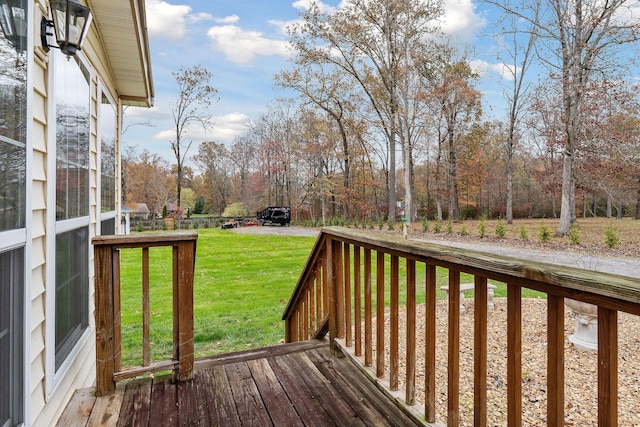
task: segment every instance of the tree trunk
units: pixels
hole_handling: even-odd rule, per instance
[[[572,210],[571,203],[575,201],[575,182],[573,178],[573,154],[568,146],[564,153],[563,158],[562,185],[562,191],[560,217],[560,221],[557,234],[562,235],[568,234],[570,226],[575,222],[575,204]]]
[[[513,168],[512,162],[513,164],[511,149],[507,158],[507,191],[506,212],[506,216],[507,224],[513,224],[513,172],[512,168]]]
[[[612,216],[612,200],[611,195],[608,194],[607,196],[606,215],[607,218],[611,218]]]
[[[637,192],[637,197],[636,212],[635,219],[640,219],[640,187],[639,185]]]

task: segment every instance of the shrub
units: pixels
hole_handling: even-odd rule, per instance
[[[222,215],[224,217],[232,218],[233,217],[243,217],[248,216],[248,210],[242,202],[237,202],[231,204],[226,207]]]
[[[165,231],[167,230],[167,223],[163,220],[161,224],[161,229]]]
[[[422,231],[424,232],[428,232],[429,230],[429,226],[428,219],[425,217],[423,217],[422,220]]]
[[[481,238],[485,237],[486,233],[486,219],[487,218],[483,217],[478,224],[478,233]]]
[[[144,228],[142,222],[137,222],[136,227],[136,231],[138,232],[142,232]]]
[[[391,219],[388,222],[388,230],[394,230],[395,226],[395,221]]]
[[[442,221],[439,219],[435,221],[433,229],[434,233],[440,233],[442,226]]]
[[[529,239],[528,232],[527,228],[523,225],[522,225],[519,230],[519,238],[524,241],[528,241]]]
[[[540,241],[540,242],[545,243],[551,241],[552,237],[552,232],[551,228],[547,225],[542,223],[538,229],[538,237]]]
[[[607,227],[604,232],[604,243],[607,247],[611,248],[615,248],[618,244],[620,239],[619,238],[618,230],[616,228],[612,227]]]
[[[380,230],[382,230],[384,226],[384,221],[382,220],[380,220],[378,224],[379,231]]]
[[[466,224],[463,224],[461,227],[461,235],[463,236],[467,236],[469,233],[468,228],[467,230]]]
[[[580,242],[581,232],[579,227],[578,224],[572,224],[570,227],[568,235],[568,239],[570,244],[576,245],[580,245]]]
[[[451,219],[449,219],[447,223],[447,233],[449,234],[453,234],[453,223]]]
[[[198,229],[200,226],[200,225],[199,221],[195,221],[193,224],[194,229]]]
[[[506,232],[507,232],[505,224],[502,222],[498,222],[495,227],[494,232],[495,236],[498,238],[503,238],[506,236]]]

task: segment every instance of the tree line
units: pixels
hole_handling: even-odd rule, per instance
[[[277,100],[229,146],[213,141],[201,143],[191,158],[193,169],[185,164],[187,150],[175,150],[180,146],[185,116],[208,125],[210,97],[215,95],[207,70],[183,70],[175,76],[182,92],[174,111],[177,133],[172,143],[178,166],[161,165],[166,175],[176,179],[177,194],[162,193],[159,199],[181,198],[181,188],[190,189],[210,213],[219,214],[230,203],[241,202],[251,211],[270,205],[290,205],[297,219],[325,220],[327,216],[376,220],[406,217],[409,223],[421,217],[456,220],[483,216],[502,217],[511,223],[514,217],[560,217],[559,234],[566,234],[578,216],[640,216],[640,126],[634,56],[639,28],[628,1],[540,0],[529,2],[490,0],[484,2],[502,13],[495,35],[501,47],[503,105],[484,110],[485,95],[479,88],[481,77],[468,50],[450,41],[437,27],[443,15],[442,2],[425,0],[348,0],[338,11],[326,12],[313,3],[289,31],[293,54],[290,66],[275,76],[275,85],[298,95]],[[130,166],[162,164],[147,152],[126,162]],[[124,193],[139,201],[155,191],[146,194]]]

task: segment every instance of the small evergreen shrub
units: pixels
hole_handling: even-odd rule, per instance
[[[478,233],[481,238],[485,237],[486,233],[486,219],[487,218],[483,217],[478,224]]]
[[[434,233],[440,233],[442,226],[442,221],[439,219],[435,221],[433,229]]]
[[[495,227],[494,231],[494,235],[498,238],[503,238],[506,236],[506,232],[507,232],[505,224],[502,222],[498,222]]]
[[[613,227],[607,227],[604,232],[604,243],[607,247],[611,248],[615,248],[618,244],[620,239],[619,238],[619,234],[617,229]]]
[[[136,227],[136,231],[138,232],[142,232],[144,229],[142,222],[137,222]]]
[[[380,230],[382,230],[384,226],[384,221],[382,220],[380,220],[378,224],[379,231]]]
[[[447,223],[447,233],[449,234],[453,234],[453,223],[451,219],[449,219]]]
[[[570,227],[568,235],[568,239],[570,244],[576,245],[580,245],[580,242],[581,232],[579,227],[578,224],[572,224]]]
[[[392,231],[393,229],[394,231],[395,225],[395,221],[390,219],[388,222],[388,230]]]
[[[552,237],[553,234],[551,228],[547,225],[542,223],[538,229],[538,238],[540,242],[545,243],[551,241]]]
[[[528,241],[529,239],[528,232],[527,228],[523,225],[522,225],[519,230],[519,238],[524,241]]]
[[[429,226],[428,219],[425,217],[423,217],[422,220],[422,231],[424,232],[428,232],[429,230]]]
[[[161,225],[161,229],[164,231],[168,230],[167,229],[167,223],[164,221],[162,221]]]
[[[469,235],[469,232],[465,223],[461,227],[461,234],[462,236],[466,236]]]

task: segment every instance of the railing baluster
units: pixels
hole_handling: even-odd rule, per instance
[[[344,284],[343,259],[342,246],[341,242],[336,240],[333,248],[334,265],[335,267],[333,276],[335,283],[337,311],[337,315],[336,319],[338,328],[338,333],[337,337],[341,339],[345,338],[345,299]]]
[[[351,267],[350,246],[348,243],[344,243],[343,259],[344,273],[343,275],[344,279],[344,300],[345,322],[345,342],[347,347],[352,347],[352,307],[351,296]]]
[[[122,368],[122,334],[121,311],[121,295],[120,288],[121,284],[120,265],[120,250],[112,250],[113,262],[113,317],[114,329],[113,327],[114,367],[115,371],[120,371]]]
[[[355,245],[354,248],[354,309],[355,343],[355,355],[359,357],[362,355],[362,304],[361,281],[361,253],[360,246]]]
[[[617,311],[608,309],[602,307],[598,307],[598,425],[601,427],[618,425],[618,336]]]
[[[407,301],[406,328],[406,394],[405,399],[407,404],[412,405],[415,403],[415,387],[416,365],[416,272],[416,262],[411,259],[406,259],[406,299]]]
[[[365,292],[365,366],[371,366],[372,364],[372,320],[372,274],[371,270],[372,266],[371,249],[365,247],[364,252],[364,264],[365,262],[364,270]]]
[[[390,388],[394,391],[398,390],[399,382],[398,374],[399,360],[399,260],[397,255],[391,255],[390,282]]]
[[[436,423],[436,408],[435,404],[436,398],[436,301],[436,266],[428,263],[426,265],[425,290],[425,390],[425,417],[428,423]]]
[[[142,366],[149,366],[150,362],[150,300],[149,277],[149,248],[142,248],[142,313],[143,320],[142,324],[143,334],[143,349]]]
[[[323,297],[322,274],[322,266],[319,261],[316,265],[315,279],[316,301],[316,315],[317,323],[320,324],[325,316],[323,314],[325,309],[323,306]]]
[[[301,317],[302,321],[302,340],[309,340],[309,318],[308,314],[309,304],[309,295],[308,291],[305,291],[304,296],[305,296],[302,302],[302,313]]]
[[[553,295],[547,295],[547,342],[548,340],[547,355],[547,423],[548,426],[560,426],[564,425],[564,322],[564,298]]]
[[[475,276],[474,300],[474,427],[482,427],[486,426],[487,411],[487,284],[488,282],[486,277]]]
[[[508,282],[507,287],[507,396],[507,420],[510,427],[520,427],[522,424],[522,372],[521,357],[522,313],[521,288]]]
[[[460,272],[449,269],[448,316],[448,413],[447,422],[448,426],[459,426],[459,362],[460,336]]]
[[[384,252],[377,251],[376,256],[376,312],[376,375],[379,379],[384,376],[385,360],[385,356],[384,352],[385,346],[385,330],[384,326],[385,302],[385,293],[384,289],[385,271],[384,273],[385,264],[384,260],[385,256]]]
[[[309,295],[308,321],[309,323],[310,332],[314,333],[317,329],[319,325],[318,320],[315,316],[316,309],[315,308],[316,304],[315,295],[314,281],[312,280],[308,283],[308,287],[307,291]]]

